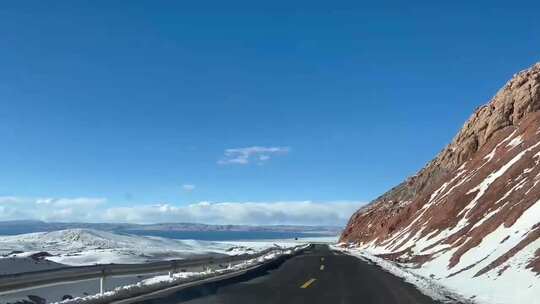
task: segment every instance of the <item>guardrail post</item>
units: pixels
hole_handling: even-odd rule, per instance
[[[173,260],[172,262],[171,260],[171,268],[168,273],[170,278],[173,278],[174,274],[175,272],[176,274],[177,268],[177,262]]]
[[[102,272],[102,274],[100,278],[100,295],[104,295],[103,294],[105,291],[105,269],[103,269]]]
[[[213,257],[205,267],[205,271],[211,271],[213,270],[213,266],[215,262]]]

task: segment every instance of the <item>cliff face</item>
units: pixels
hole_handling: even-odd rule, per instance
[[[522,261],[519,267],[534,274],[540,274],[540,64],[516,74],[496,95],[488,104],[477,109],[451,143],[439,155],[417,174],[358,211],[352,216],[341,237],[341,241],[359,244],[363,248],[387,258],[421,267],[437,264],[444,265],[445,277],[451,277],[464,272],[472,278],[495,273],[498,277],[508,271],[518,270],[515,259]]]

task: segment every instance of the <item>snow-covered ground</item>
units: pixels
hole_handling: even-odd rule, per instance
[[[146,279],[134,284],[122,286],[110,291],[104,293],[64,300],[56,303],[67,304],[97,304],[108,303],[115,300],[126,298],[159,290],[169,287],[198,280],[210,278],[251,268],[265,263],[285,255],[294,254],[297,250],[301,250],[301,246],[278,251],[274,251],[258,258],[247,260],[239,264],[223,269],[208,270],[203,272],[194,272],[178,273],[171,276],[167,275],[158,276]]]
[[[88,229],[70,229],[58,231],[26,234],[21,235],[0,237],[0,275],[7,274],[52,269],[71,265],[75,266],[84,265],[119,263],[141,263],[160,260],[181,259],[208,256],[238,255],[248,253],[252,254],[272,247],[291,248],[314,241],[321,242],[334,242],[337,238],[314,238],[295,240],[238,241],[218,242],[167,239],[167,238],[120,234]],[[30,294],[51,301],[59,301],[66,295],[79,297],[99,293],[99,279],[91,279],[67,284],[63,283],[51,286],[0,294],[0,303],[13,303],[23,300],[27,300]],[[106,290],[112,290],[124,286],[145,285],[149,282],[145,281],[155,275],[142,276],[134,275],[108,278],[105,282]],[[186,274],[178,274],[175,279],[187,279]],[[197,273],[193,276],[202,275],[210,275]]]
[[[302,247],[297,245],[295,248],[282,248],[268,253],[261,257],[244,261],[226,268],[218,269],[209,269],[205,271],[176,273],[172,277],[165,273],[161,274],[145,275],[133,275],[117,277],[110,277],[105,280],[105,288],[106,292],[102,295],[99,294],[99,288],[100,284],[99,279],[92,279],[70,283],[60,283],[55,285],[7,293],[0,293],[0,303],[26,303],[32,297],[38,301],[55,302],[61,302],[65,299],[74,299],[65,301],[62,303],[107,303],[111,300],[121,298],[126,296],[149,292],[178,284],[195,280],[207,278],[240,270],[255,266],[277,258],[283,255],[291,254],[300,249]]]
[[[338,237],[316,237],[296,239],[258,240],[236,241],[215,241],[181,240],[164,238],[160,237],[120,234],[90,229],[70,229],[58,231],[33,233],[11,236],[0,236],[0,274],[49,269],[65,265],[73,266],[116,263],[140,263],[163,260],[191,258],[195,256],[206,256],[237,255],[247,253],[254,253],[272,247],[290,247],[311,242],[335,243]],[[42,255],[39,259],[34,257]]]
[[[71,229],[59,231],[34,233],[20,235],[0,237],[0,260],[0,265],[4,266],[0,272],[4,274],[22,271],[16,266],[10,270],[8,266],[10,260],[14,264],[35,264],[28,257],[44,251],[48,255],[34,261],[46,260],[65,265],[85,265],[119,263],[141,263],[160,260],[181,259],[197,256],[208,256],[231,255],[246,253],[252,253],[272,246],[257,246],[257,248],[249,248],[236,244],[216,242],[189,240],[179,240],[157,237],[120,234],[89,229]],[[35,263],[38,269],[46,269],[44,265],[51,266],[46,263]],[[25,268],[23,271],[31,270]]]
[[[475,303],[458,293],[454,290],[442,285],[431,278],[426,277],[417,273],[412,270],[401,265],[378,257],[358,248],[346,248],[338,246],[331,246],[332,249],[338,251],[354,256],[366,262],[374,264],[379,266],[388,272],[396,276],[401,278],[405,281],[416,286],[424,294],[438,301],[445,303],[458,303],[462,304]]]
[[[71,283],[63,283],[55,285],[51,285],[32,289],[0,294],[0,304],[13,303],[26,303],[22,301],[28,301],[30,296],[38,297],[47,301],[47,303],[60,301],[65,297],[83,297],[87,295],[94,295],[100,292],[100,279],[91,279],[83,281],[79,281]],[[151,275],[136,275],[117,277],[111,277],[106,279],[104,284],[105,290],[112,290],[120,286],[123,286],[135,284],[143,280],[148,279],[159,274],[155,274]]]
[[[335,245],[333,248],[374,263],[380,266],[391,273],[417,286],[423,293],[436,299],[452,302],[451,298],[458,299],[463,303],[492,304],[509,304],[534,303],[540,294],[540,278],[525,268],[530,257],[524,254],[530,251],[525,250],[511,259],[510,263],[515,266],[506,269],[504,273],[498,274],[501,268],[499,267],[482,276],[475,277],[474,273],[483,267],[484,263],[479,263],[459,273],[451,275],[447,268],[449,256],[442,254],[433,260],[426,263],[420,268],[413,265],[397,263],[380,258],[374,254],[381,253],[372,251],[363,247],[357,247],[343,248]],[[489,256],[493,251],[489,248],[484,248],[481,254]],[[536,241],[529,245],[535,250],[539,248],[540,242]]]

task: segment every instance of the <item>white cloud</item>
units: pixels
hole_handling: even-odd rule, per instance
[[[307,201],[255,202],[202,202],[185,205],[177,205],[164,203],[149,205],[139,205],[124,207],[107,207],[106,199],[98,198],[39,198],[35,199],[21,198],[10,198],[0,197],[0,220],[31,219],[73,222],[81,221],[98,222],[120,222],[143,223],[176,222],[195,222],[211,224],[240,224],[263,225],[286,224],[311,225],[344,225],[352,214],[365,203],[356,201],[317,202]]]
[[[36,198],[14,197],[0,197],[0,220],[35,219],[49,221],[83,221],[92,220],[99,217],[100,212],[98,207],[105,204],[107,200],[103,198],[88,198],[84,197],[76,198]]]
[[[251,146],[253,147],[236,148],[226,149],[224,152],[224,156],[217,163],[223,165],[231,164],[235,164],[244,165],[248,164],[253,161],[255,161],[260,164],[261,164],[269,160],[274,156],[286,154],[290,152],[290,147],[273,147]]]
[[[290,201],[292,202],[223,202],[217,203],[201,202],[183,206],[177,206],[169,204],[164,204],[129,207],[109,208],[105,215],[105,220],[110,221],[156,223],[154,222],[197,222],[213,224],[244,224],[263,225],[286,224],[321,225],[343,225],[356,210],[365,203],[348,201],[338,202]]]
[[[22,203],[26,201],[23,198],[11,196],[2,196],[4,197],[0,197],[0,204],[11,204]]]
[[[187,192],[193,192],[191,191],[195,190],[196,186],[191,184],[183,184],[182,187],[183,190]]]
[[[90,208],[94,208],[102,204],[106,203],[106,199],[100,198],[90,198],[82,197],[80,198],[61,198],[57,199],[53,198],[40,198],[36,200],[36,204],[48,205],[54,207],[65,207]]]

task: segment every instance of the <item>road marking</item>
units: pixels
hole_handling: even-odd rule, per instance
[[[307,288],[317,280],[313,278],[311,279],[306,282],[299,288],[304,289],[306,289]]]
[[[325,265],[321,265],[320,268],[321,272],[322,271],[325,269]]]

